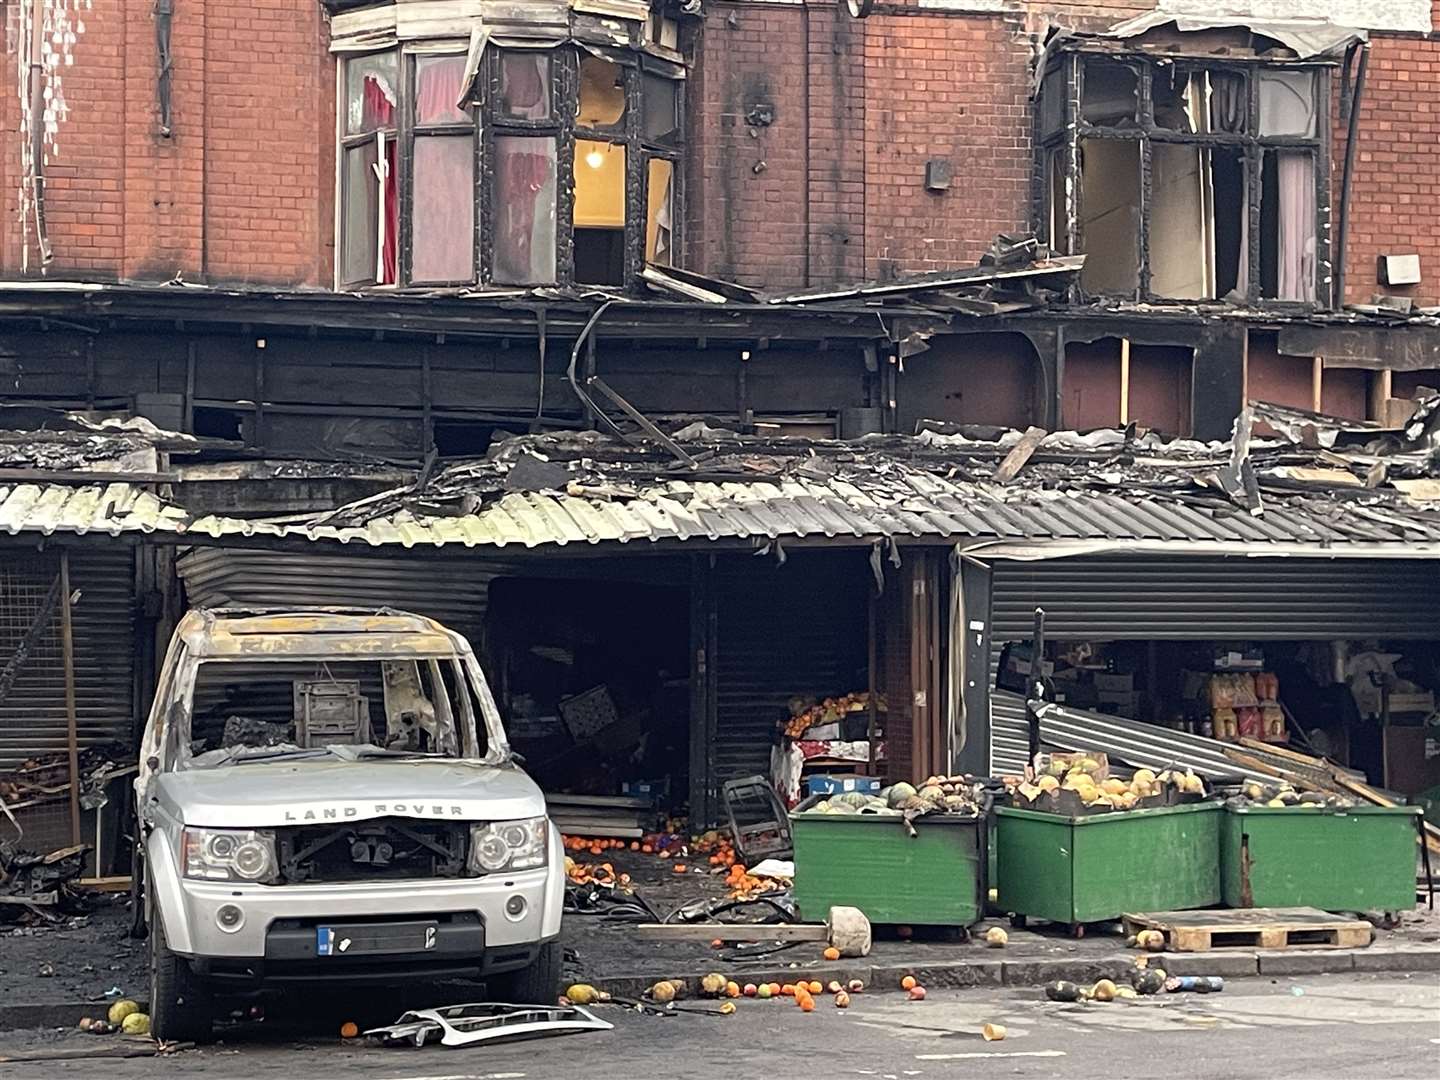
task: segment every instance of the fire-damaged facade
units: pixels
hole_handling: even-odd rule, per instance
[[[1440,233],[1422,212],[1440,190],[1409,148],[1436,133],[1429,5],[1277,4],[1264,16],[1203,14],[1196,5],[842,4],[771,0],[440,0],[255,2],[243,29],[216,3],[129,14],[30,0],[9,5],[21,86],[4,103],[8,211],[0,241],[0,589],[0,763],[132,742],[155,690],[156,656],[186,606],[394,606],[438,619],[474,641],[515,743],[549,793],[643,792],[715,821],[725,782],[761,773],[788,795],[806,770],[872,770],[896,777],[1018,770],[1034,733],[1014,681],[1033,660],[1071,681],[1038,732],[1051,746],[1103,729],[1113,755],[1161,744],[1219,771],[1231,711],[1288,708],[1291,726],[1395,791],[1418,792],[1440,776],[1392,774],[1415,718],[1368,696],[1350,713],[1331,691],[1379,676],[1419,714],[1440,669],[1433,564],[1440,547],[1434,420],[1440,377]],[[1215,705],[1203,684],[1230,659],[1282,673],[1280,698]],[[284,715],[291,698],[242,678],[207,701],[207,722]],[[1037,606],[1046,612],[1046,654],[1027,658]]]

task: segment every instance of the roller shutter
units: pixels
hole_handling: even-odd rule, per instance
[[[1029,638],[1036,606],[1045,609],[1047,637],[1088,639],[1192,639],[1325,640],[1353,638],[1440,639],[1440,563],[1427,560],[1315,558],[1136,557],[1068,558],[1031,562],[998,560],[993,564],[990,629],[992,689],[1000,649],[1006,641]],[[991,690],[991,771],[1017,771],[1024,763],[1027,741],[1023,702],[1017,695]]]
[[[71,588],[80,595],[72,610],[78,736],[80,747],[118,743],[128,748],[135,738],[135,549],[118,544],[108,547],[72,549],[70,557]],[[33,756],[63,752],[67,746],[67,717],[60,613],[57,605],[24,662],[18,666],[13,684],[0,705],[0,769],[10,768]],[[59,551],[0,548],[0,666],[10,662],[61,569]]]
[[[776,722],[785,716],[788,700],[797,695],[825,697],[867,687],[867,590],[872,579],[866,552],[792,552],[783,566],[765,557],[737,556],[719,558],[716,568],[716,710],[712,777],[716,788],[731,778],[768,772]]]

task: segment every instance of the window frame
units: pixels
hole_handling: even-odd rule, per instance
[[[403,246],[407,215],[404,206],[405,195],[402,128],[405,118],[405,105],[403,57],[399,48],[389,48],[347,57],[337,67],[335,253],[335,281],[340,289],[394,288],[403,277]],[[380,181],[374,234],[375,258],[371,274],[367,277],[347,279],[345,275],[346,254],[347,158],[350,151],[373,142],[376,146],[376,160],[383,165],[386,161],[385,147],[387,139],[396,143],[396,168],[400,175],[396,177],[397,215],[396,282],[381,282],[385,240],[385,208],[384,185]],[[396,57],[396,96],[395,121],[392,127],[349,133],[349,63],[389,53]]]
[[[660,158],[671,165],[670,256],[667,265],[680,265],[684,188],[684,157],[687,145],[687,70],[684,64],[640,49],[606,48],[601,56],[624,71],[625,115],[614,127],[582,127],[578,122],[581,57],[601,51],[570,41],[507,46],[487,43],[468,99],[471,122],[417,123],[416,71],[421,58],[462,54],[466,47],[457,40],[452,50],[437,42],[398,46],[345,56],[337,66],[335,285],[336,289],[591,286],[575,279],[574,171],[576,140],[595,140],[625,147],[624,283],[610,288],[638,288],[647,248],[650,162]],[[399,102],[395,127],[384,136],[396,142],[397,194],[397,282],[378,284],[378,277],[345,280],[345,150],[376,135],[348,135],[348,64],[386,53],[397,56]],[[555,280],[514,285],[495,282],[495,246],[497,213],[496,138],[510,136],[549,137],[555,144],[556,194]],[[461,280],[432,281],[414,279],[414,177],[416,137],[461,137],[470,132],[474,148],[474,232],[470,278]],[[502,57],[509,52],[547,53],[550,58],[550,118],[536,121],[500,114]],[[651,75],[675,84],[676,127],[669,137],[649,138],[645,132],[644,85]],[[377,271],[384,241],[377,235]]]
[[[1153,157],[1156,144],[1179,144],[1208,149],[1239,149],[1249,191],[1262,191],[1265,155],[1279,151],[1303,151],[1311,154],[1315,205],[1316,268],[1313,295],[1303,300],[1261,296],[1261,199],[1250,200],[1246,233],[1248,280],[1246,303],[1251,306],[1302,308],[1330,307],[1333,275],[1330,202],[1331,133],[1329,104],[1335,61],[1290,61],[1242,57],[1217,58],[1071,49],[1050,58],[1040,80],[1033,117],[1034,146],[1032,215],[1038,235],[1051,237],[1055,200],[1065,200],[1064,182],[1076,183],[1074,205],[1064,205],[1063,254],[1079,254],[1083,196],[1079,188],[1081,143],[1090,138],[1139,142],[1138,286],[1132,294],[1104,293],[1144,302],[1223,302],[1222,298],[1181,300],[1153,293],[1150,242],[1153,220]],[[1244,132],[1182,132],[1155,125],[1154,78],[1160,70],[1237,74],[1245,80],[1246,122]],[[1316,128],[1314,136],[1259,135],[1259,74],[1265,70],[1312,74]],[[1137,70],[1137,124],[1124,126],[1087,123],[1082,114],[1086,60],[1093,59],[1128,64]],[[1046,97],[1058,89],[1063,93],[1058,127],[1046,131],[1045,117],[1056,118]],[[1060,170],[1054,169],[1053,153],[1060,155]],[[1054,189],[1057,171],[1063,190]]]

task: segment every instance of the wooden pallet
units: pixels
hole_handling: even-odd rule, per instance
[[[1160,930],[1165,936],[1167,949],[1177,952],[1197,952],[1215,949],[1246,948],[1284,949],[1299,946],[1315,946],[1327,948],[1355,948],[1370,945],[1373,929],[1368,922],[1341,917],[1312,908],[1257,908],[1221,911],[1189,911],[1122,915],[1127,936],[1144,929]]]

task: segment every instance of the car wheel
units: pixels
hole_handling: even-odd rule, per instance
[[[194,973],[186,961],[168,949],[162,922],[157,913],[150,927],[150,1001],[151,1033],[157,1040],[180,1042],[207,1042],[212,1037],[213,999],[205,980]]]
[[[487,979],[488,996],[492,1001],[504,1003],[554,1005],[560,992],[563,953],[559,939],[542,944],[535,960],[526,968]]]

